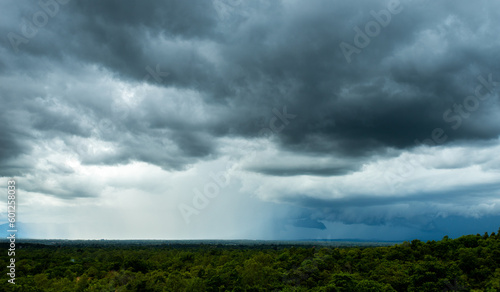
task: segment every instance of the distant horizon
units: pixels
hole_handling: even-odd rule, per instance
[[[52,238],[34,237],[17,236],[18,240],[38,240],[43,241],[58,240],[79,241],[83,241],[87,240],[92,241],[98,241],[102,240],[111,241],[267,241],[272,242],[287,241],[291,242],[296,241],[296,242],[307,241],[311,242],[318,241],[331,241],[362,242],[390,242],[392,243],[410,241],[417,239],[418,240],[425,241],[440,240],[446,236],[452,239],[467,235],[474,235],[479,234],[482,236],[486,232],[489,234],[498,232],[500,229],[500,223],[496,229],[489,228],[493,231],[474,232],[463,234],[455,234],[453,235],[445,234],[440,237],[424,238],[405,238],[395,239],[373,238],[351,238],[347,237],[341,238],[317,238],[273,239],[245,238],[107,238],[103,237],[99,238],[68,238],[56,237]],[[0,241],[7,241],[8,232],[2,237],[0,237]],[[5,229],[7,223],[0,224],[0,228]],[[24,227],[32,224],[22,223],[21,221],[20,226]]]
[[[241,241],[264,242],[311,242],[309,243],[318,242],[357,242],[374,243],[379,242],[381,243],[388,242],[394,243],[407,241],[409,240],[395,240],[387,241],[373,240],[351,239],[295,239],[291,240],[283,239],[279,240],[253,239],[192,239],[129,239],[96,238],[97,239],[88,238],[82,238],[80,239],[76,238],[72,239],[58,238],[18,238],[22,244],[22,240],[35,241],[159,241],[163,242],[178,241],[193,241],[191,242],[219,241],[236,242]],[[0,238],[0,242],[7,242],[8,240],[4,238]]]
[[[388,243],[395,244],[414,241],[412,240],[419,240],[424,242],[431,241],[438,241],[444,238],[455,239],[465,236],[476,235],[484,236],[484,233],[478,233],[474,234],[465,234],[457,237],[453,237],[445,235],[440,239],[433,239],[423,240],[418,238],[397,240],[360,239],[353,238],[331,239],[310,239],[306,238],[302,239],[281,239],[277,240],[265,239],[219,239],[215,238],[199,239],[147,239],[135,238],[123,239],[101,238],[75,238],[71,239],[63,238],[17,238],[19,239],[18,243],[44,242],[71,241],[77,242],[78,241],[98,242],[107,241],[114,241],[149,242],[147,241],[163,243],[164,242],[186,242],[186,244],[191,244],[187,242],[195,243],[212,242],[222,242],[233,243],[244,242],[265,243],[269,242],[270,244],[275,243],[275,244],[284,243],[300,243],[306,245],[314,245],[314,243],[323,243],[324,246],[329,246],[328,244],[324,244],[329,242],[333,243],[337,242],[350,243],[363,243],[367,244],[374,243]],[[8,239],[4,238],[0,238],[0,242],[8,242]],[[490,236],[492,233],[488,233]]]

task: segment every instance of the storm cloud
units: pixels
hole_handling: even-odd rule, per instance
[[[154,233],[156,237],[298,238],[351,236],[331,230],[334,223],[348,226],[410,228],[406,236],[445,233],[445,218],[456,216],[465,220],[499,216],[500,146],[500,59],[499,52],[500,3],[486,0],[473,3],[462,1],[344,1],[322,0],[242,1],[238,0],[144,1],[76,1],[46,0],[0,5],[5,15],[0,24],[0,101],[0,175],[3,180],[15,176],[27,197],[53,210],[50,222],[65,218],[85,225],[85,219],[60,210],[73,207],[75,214],[85,214],[84,209],[95,207],[96,218],[119,218],[129,211],[134,197],[140,193],[159,219],[172,221],[170,229]],[[190,219],[204,222],[186,224],[177,206],[188,206]],[[59,235],[63,237],[105,236],[88,231]],[[42,212],[29,202],[26,218],[34,218]],[[212,178],[225,171],[227,185]],[[207,196],[205,191],[217,186],[217,195]],[[260,212],[241,211],[251,206]],[[306,228],[318,233],[301,233]]]

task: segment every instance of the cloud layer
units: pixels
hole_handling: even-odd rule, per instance
[[[194,237],[270,237],[333,236],[332,224],[408,228],[416,233],[437,230],[437,221],[452,216],[475,218],[498,216],[500,111],[499,3],[490,0],[477,3],[394,1],[243,1],[234,0],[194,1],[48,1],[38,3],[0,4],[6,15],[0,23],[0,100],[0,160],[2,180],[15,176],[30,199],[42,201],[61,217],[84,225],[85,219],[67,214],[61,209],[81,210],[94,207],[100,219],[107,214],[125,214],[129,209],[107,205],[111,197],[125,204],[141,193],[150,208],[161,205],[171,212],[168,216],[159,208],[150,220],[172,220],[170,230],[154,232],[154,237]],[[202,194],[214,171],[225,171],[231,183],[218,186],[218,195],[202,208],[195,208],[196,187]],[[187,224],[177,208],[182,203],[192,208],[191,220],[205,218],[206,225]],[[34,218],[43,212],[32,205],[26,218]],[[70,236],[105,236],[100,233],[75,233]],[[264,211],[243,213],[249,205]],[[347,55],[341,44],[355,50]],[[123,227],[124,237],[134,235]]]

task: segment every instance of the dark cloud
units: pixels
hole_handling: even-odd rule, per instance
[[[303,175],[326,176],[333,176],[344,175],[353,171],[353,169],[346,167],[305,167],[301,168],[283,167],[278,167],[274,168],[270,167],[261,167],[259,168],[248,168],[247,170],[267,175],[274,176],[290,176]]]
[[[13,133],[9,126],[10,123],[4,120],[0,124],[0,162],[4,162],[11,159],[15,158],[22,153],[28,149],[22,146],[20,139],[16,137],[16,133]]]
[[[73,2],[61,7],[59,12],[44,29],[47,35],[39,35],[22,47],[21,54],[35,58],[51,58],[56,62],[75,62],[93,64],[104,67],[123,79],[141,81],[159,65],[161,75],[152,76],[146,81],[160,86],[198,90],[206,104],[216,103],[221,106],[220,114],[204,131],[215,136],[230,134],[254,138],[261,128],[253,126],[256,120],[270,116],[271,108],[289,105],[289,111],[299,117],[279,135],[281,146],[294,151],[325,154],[332,153],[355,156],[370,155],[387,147],[408,148],[415,146],[415,139],[425,140],[437,126],[445,129],[449,141],[460,139],[493,139],[500,134],[499,126],[469,123],[458,130],[450,130],[451,123],[443,122],[443,113],[475,90],[477,74],[485,76],[499,72],[498,57],[488,41],[493,35],[496,19],[491,9],[487,12],[477,8],[464,9],[461,5],[448,5],[444,3],[429,3],[429,13],[409,3],[400,3],[404,11],[391,17],[391,22],[358,54],[352,55],[353,62],[348,63],[338,46],[342,42],[352,43],[356,34],[352,27],[362,27],[373,18],[369,12],[387,9],[386,1],[371,2],[359,11],[359,5],[365,2],[342,3],[320,0],[309,2],[306,9],[302,4],[281,3],[263,7],[259,4],[234,3],[198,1],[186,3],[180,1],[156,2]],[[65,116],[51,117],[51,110],[45,110],[44,116],[37,119],[34,126],[39,129],[50,128],[87,136],[87,132],[72,121],[62,122]],[[242,17],[229,28],[221,25],[226,20],[219,9],[226,9]],[[185,151],[186,155],[207,156],[213,149],[199,148]],[[144,119],[153,119],[151,126],[163,125],[166,120],[150,115]],[[185,147],[189,147],[184,134],[178,134],[172,137]],[[489,105],[498,107],[498,97],[491,97]],[[473,115],[481,116],[485,108],[484,103]],[[29,15],[31,10],[24,7],[20,13]],[[465,32],[469,41],[459,38]],[[44,70],[33,63],[33,70]],[[194,145],[204,144],[195,140]]]
[[[460,216],[472,218],[483,212],[484,203],[494,200],[500,187],[500,183],[478,184],[458,189],[427,192],[421,191],[417,193],[398,196],[391,195],[383,196],[375,196],[371,194],[353,195],[335,199],[320,199],[311,194],[294,194],[280,199],[280,201],[316,210],[314,215],[317,220],[340,222],[347,224],[363,224],[375,226],[382,225],[407,226],[422,229],[433,229],[435,221],[441,217]],[[449,210],[439,210],[446,205],[455,206]],[[490,210],[495,214],[495,210]]]
[[[5,16],[0,23],[0,102],[0,176],[33,175],[38,162],[47,166],[36,178],[43,180],[52,173],[62,177],[71,175],[74,170],[48,158],[53,152],[71,156],[83,165],[119,165],[137,161],[155,165],[169,171],[185,170],[198,162],[214,159],[221,155],[222,141],[259,138],[264,128],[279,128],[268,141],[279,152],[302,157],[345,158],[347,162],[340,165],[255,163],[245,169],[277,180],[299,175],[337,179],[361,171],[368,163],[413,151],[422,142],[438,139],[441,147],[461,145],[466,147],[480,143],[495,143],[500,135],[499,109],[500,56],[498,52],[499,3],[485,0],[474,3],[447,1],[418,3],[401,1],[401,8],[370,42],[347,60],[339,45],[344,42],[354,46],[357,31],[374,19],[373,13],[388,9],[389,1],[262,1],[115,1],[72,1],[60,5],[40,28],[33,27],[33,15],[44,8],[36,3],[0,4]],[[397,209],[399,205],[427,202],[442,203],[454,189],[433,197],[421,189],[407,196],[375,198],[369,194],[320,201],[314,191],[296,192],[287,202],[316,210],[321,215],[296,221],[291,225],[324,229],[322,220],[373,225],[414,220],[396,215],[383,215],[379,208]],[[28,190],[65,198],[94,196],[99,188],[63,180],[55,186],[33,181]],[[465,198],[490,186],[487,182],[457,195],[459,205],[464,205]],[[461,157],[454,157],[435,168],[446,170],[462,168]],[[285,121],[278,115],[285,110],[295,118]],[[480,164],[485,171],[499,169],[495,164]],[[415,213],[426,214],[423,203]],[[424,219],[419,227],[430,223]],[[12,44],[14,34],[19,42]]]
[[[326,227],[323,223],[316,220],[308,219],[301,219],[293,222],[293,226],[297,227],[308,228],[313,228],[323,230],[327,229],[326,228]]]

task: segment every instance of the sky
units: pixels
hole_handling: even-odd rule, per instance
[[[397,1],[279,0],[99,1],[43,0],[39,1],[1,1],[0,36],[0,183],[7,190],[8,179],[15,178],[17,190],[17,220],[25,237],[83,239],[312,239],[423,240],[497,231],[500,226],[500,20],[500,1]],[[7,199],[0,210],[0,223],[7,223]]]

